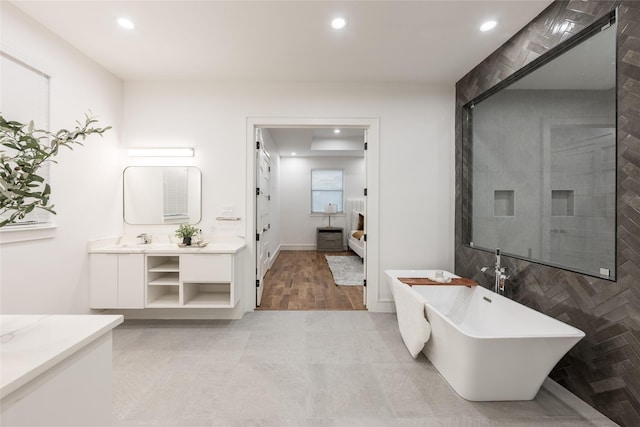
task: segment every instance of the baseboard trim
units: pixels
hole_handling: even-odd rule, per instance
[[[316,245],[314,244],[294,244],[284,245],[285,244],[281,245],[280,246],[279,250],[293,250],[291,251],[299,250],[301,251],[316,250]]]

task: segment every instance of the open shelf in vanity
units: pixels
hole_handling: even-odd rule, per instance
[[[171,255],[167,256],[146,255],[146,307],[180,307],[179,256]]]
[[[146,308],[231,308],[235,306],[233,275],[233,256],[229,254],[169,254],[165,255],[146,255]]]

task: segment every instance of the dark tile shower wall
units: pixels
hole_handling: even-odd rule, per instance
[[[625,426],[640,426],[640,1],[583,1],[555,1],[521,31],[459,81],[456,86],[456,223],[455,273],[466,277],[471,277],[490,288],[492,279],[479,272],[480,267],[493,264],[493,253],[468,248],[462,244],[462,219],[470,214],[468,208],[462,201],[463,173],[462,138],[462,106],[554,46],[587,26],[619,5],[618,26],[617,245],[617,281],[612,282],[534,263],[503,257],[503,261],[512,273],[510,296],[515,300],[583,330],[587,336],[555,367],[550,376],[566,388],[619,424]],[[575,23],[565,32],[558,32],[564,22]]]

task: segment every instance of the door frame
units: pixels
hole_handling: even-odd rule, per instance
[[[248,117],[246,125],[247,150],[246,163],[246,192],[247,198],[246,225],[247,249],[252,253],[247,257],[252,260],[250,269],[252,281],[247,280],[243,295],[245,299],[245,311],[253,311],[256,307],[255,272],[257,267],[256,262],[256,255],[257,249],[255,240],[256,230],[256,213],[255,184],[256,180],[255,133],[255,128],[285,128],[346,127],[363,129],[367,130],[368,144],[365,160],[365,183],[367,190],[367,194],[365,198],[367,243],[366,278],[367,283],[366,296],[366,306],[369,311],[387,311],[388,302],[380,298],[379,265],[379,160],[380,147],[379,118],[311,118],[289,117]]]

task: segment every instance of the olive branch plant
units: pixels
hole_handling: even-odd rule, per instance
[[[22,219],[36,208],[42,209],[55,214],[54,205],[49,203],[51,187],[39,173],[39,169],[47,162],[58,163],[53,159],[58,153],[61,146],[72,150],[74,145],[83,146],[82,142],[90,135],[95,134],[101,135],[112,127],[96,127],[98,120],[89,115],[85,115],[84,123],[77,121],[77,126],[72,130],[62,129],[54,133],[46,130],[36,129],[32,120],[27,124],[7,120],[0,113],[0,228]]]

